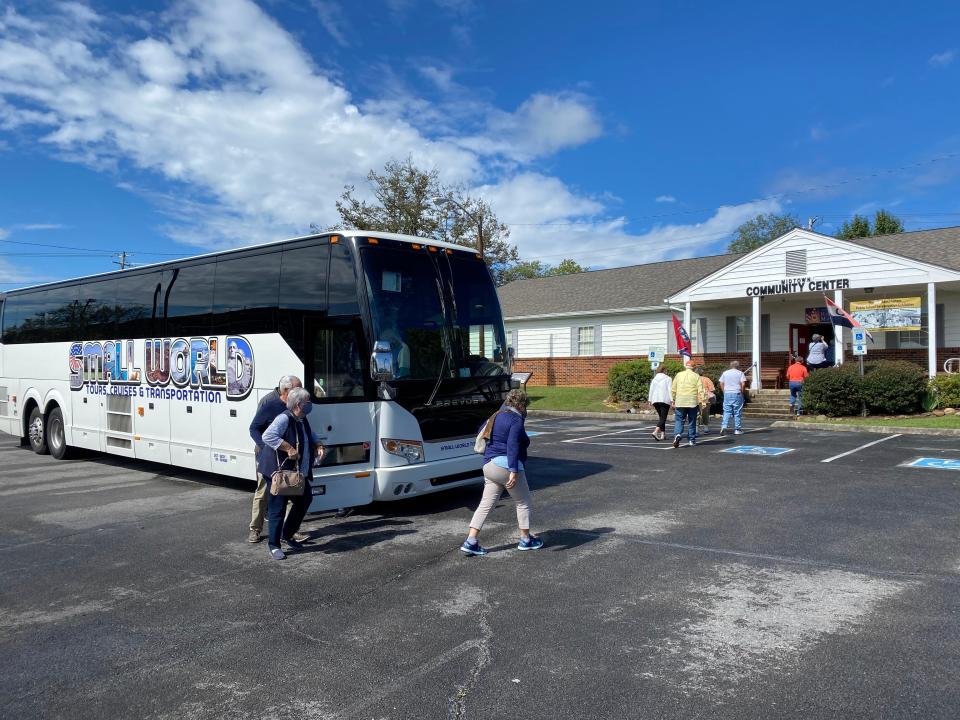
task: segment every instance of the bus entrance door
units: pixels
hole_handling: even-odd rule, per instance
[[[375,482],[374,469],[376,433],[375,402],[367,396],[364,378],[365,374],[362,327],[357,318],[330,319],[310,323],[306,333],[304,383],[313,400],[313,409],[309,417],[312,428],[326,448],[326,453],[319,467],[314,468],[312,512],[362,505],[372,502]]]

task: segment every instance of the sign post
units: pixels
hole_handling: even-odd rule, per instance
[[[853,354],[859,358],[859,367],[861,379],[864,374],[864,358],[867,353],[866,337],[867,333],[864,328],[852,328],[851,332],[852,336],[851,344]],[[866,406],[864,401],[862,408],[862,416],[867,416]]]
[[[655,372],[665,357],[665,348],[661,346],[649,348],[648,353],[648,359],[651,367]]]

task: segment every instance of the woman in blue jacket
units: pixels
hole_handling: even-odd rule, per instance
[[[542,539],[530,533],[530,492],[524,469],[529,441],[524,425],[529,398],[525,392],[515,389],[508,393],[504,408],[496,415],[484,455],[483,473],[485,482],[482,499],[470,523],[469,534],[460,549],[467,555],[485,555],[488,551],[479,544],[477,537],[488,515],[506,489],[515,501],[520,535],[518,550],[536,550],[543,546]]]

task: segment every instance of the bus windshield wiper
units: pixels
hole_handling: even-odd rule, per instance
[[[449,337],[447,337],[447,328],[449,321],[441,283],[438,276],[435,280],[444,321],[441,339],[441,344],[444,351],[444,356],[436,383],[428,399],[424,406],[431,406],[442,383],[447,363],[451,359],[449,345]]]

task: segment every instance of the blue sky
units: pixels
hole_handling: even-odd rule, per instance
[[[137,264],[288,237],[336,222],[335,200],[348,182],[362,190],[366,171],[407,156],[490,201],[525,258],[554,263],[567,256],[594,268],[721,252],[738,224],[761,211],[790,211],[799,217],[822,216],[818,230],[833,233],[851,214],[885,207],[902,216],[908,230],[960,224],[960,8],[954,3],[923,3],[923,11],[892,3],[684,3],[438,0],[260,0],[200,0],[180,2],[0,2],[0,282],[4,288],[111,269],[111,252],[126,250]]]

